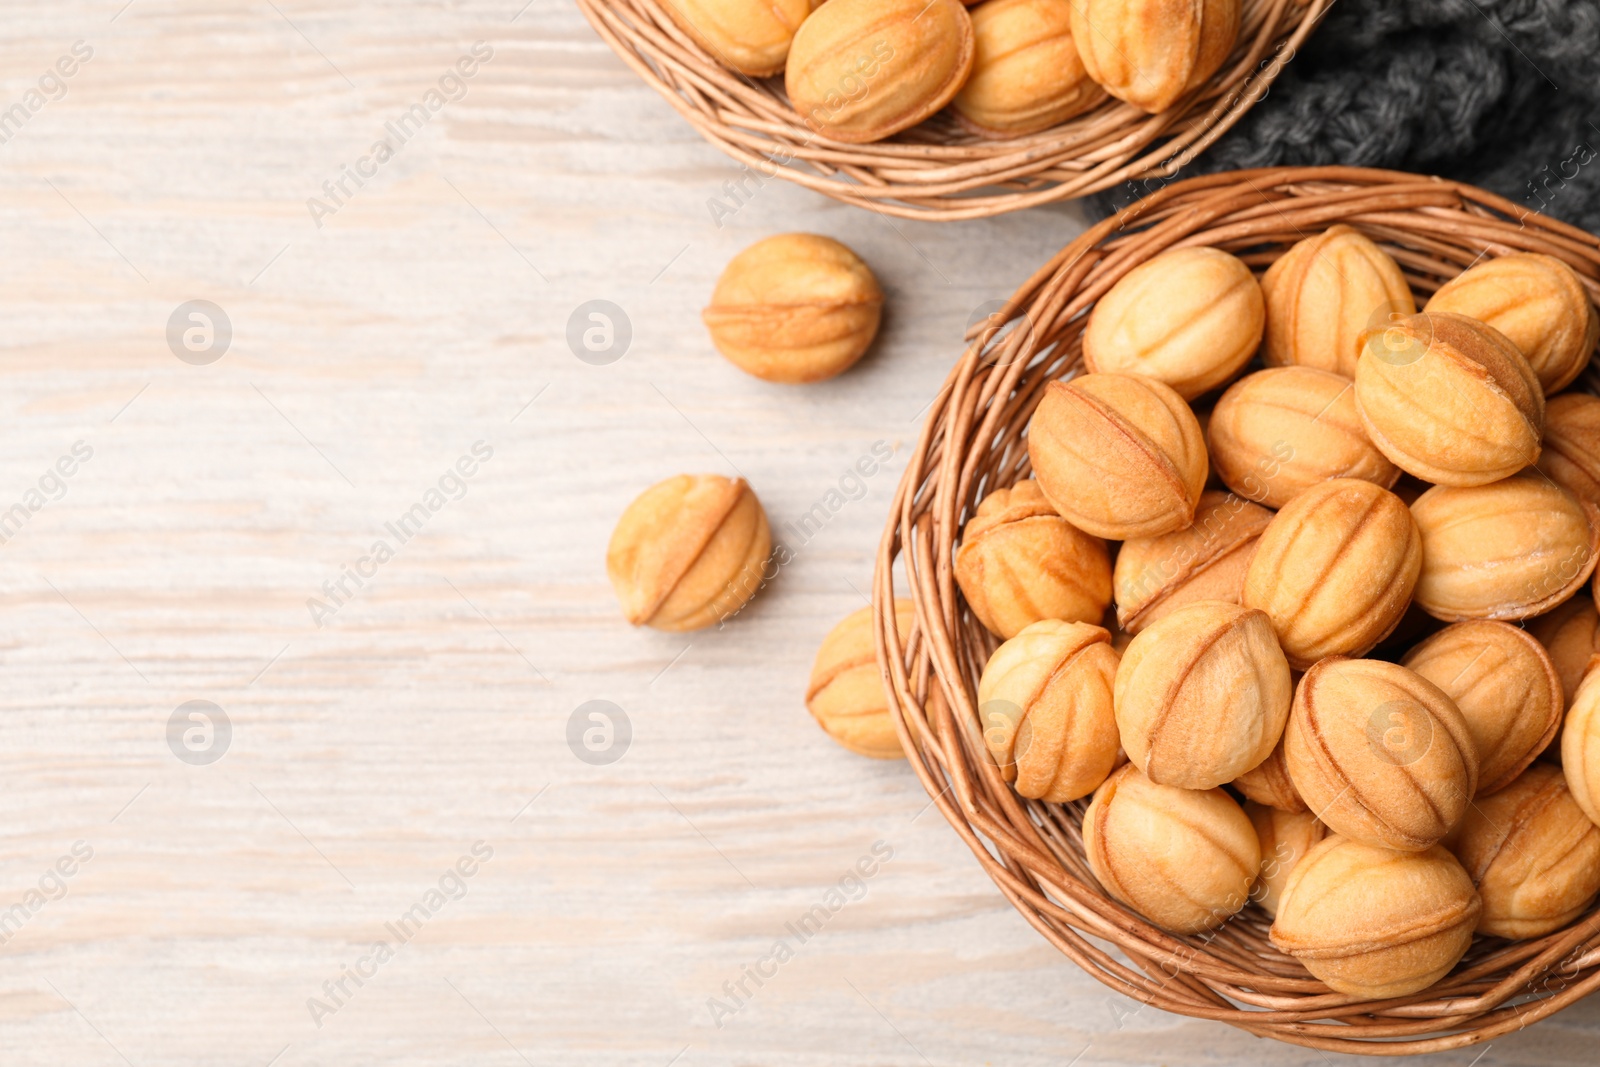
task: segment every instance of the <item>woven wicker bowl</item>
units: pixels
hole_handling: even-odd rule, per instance
[[[1124,273],[1166,248],[1208,244],[1233,252],[1261,271],[1295,241],[1337,223],[1349,224],[1378,242],[1399,262],[1420,297],[1481,258],[1529,249],[1559,257],[1581,274],[1592,296],[1600,299],[1600,239],[1467,185],[1401,173],[1349,168],[1281,168],[1221,174],[1172,184],[1083,234],[1034,275],[974,338],[938,394],[901,483],[877,558],[874,586],[878,647],[903,745],[929,793],[1002,891],[1030,923],[1072,960],[1128,999],[1128,1013],[1152,1006],[1188,1016],[1224,1021],[1254,1034],[1330,1051],[1392,1055],[1446,1050],[1496,1038],[1545,1017],[1600,987],[1600,907],[1560,933],[1516,944],[1480,936],[1456,970],[1430,990],[1408,997],[1370,1002],[1332,992],[1268,942],[1268,917],[1253,903],[1213,936],[1170,936],[1106,895],[1086,865],[1080,830],[1086,800],[1062,806],[1021,799],[1006,785],[984,745],[974,695],[982,666],[998,642],[968,612],[953,578],[952,557],[962,523],[985,493],[1029,476],[1025,427],[1048,382],[1077,372],[1086,311]],[[903,648],[895,634],[892,599],[896,561],[916,606],[916,623]],[[1599,392],[1593,366],[1578,385]]]
[[[1153,117],[1115,99],[1042,133],[1009,140],[985,140],[964,130],[946,112],[885,142],[854,146],[822,137],[807,128],[787,101],[780,77],[754,80],[726,69],[678,28],[656,0],[576,0],[603,40],[709,141],[756,173],[744,183],[745,194],[775,175],[852,204],[911,219],[948,220],[983,217],[1086,195],[1143,179],[1166,178],[1219,137],[1263,96],[1333,0],[1243,0],[1239,45],[1219,72],[1168,111]]]

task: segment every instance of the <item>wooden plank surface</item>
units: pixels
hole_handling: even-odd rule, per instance
[[[564,0],[494,3],[108,2],[8,4],[0,44],[0,114],[20,103],[0,150],[0,345],[0,653],[6,733],[0,803],[0,1057],[5,1064],[895,1064],[1318,1064],[1327,1059],[1114,998],[1050,949],[1000,897],[904,767],[847,755],[815,729],[800,701],[814,646],[837,619],[861,605],[893,480],[972,310],[1010,290],[1084,225],[1074,208],[940,227],[876,218],[773,181],[718,226],[706,205],[738,171],[631,75]],[[728,628],[688,637],[634,631],[621,622],[603,572],[603,546],[618,512],[645,485],[677,471],[744,473],[779,526],[805,513],[878,441],[897,453]],[[840,236],[875,266],[890,297],[884,338],[864,364],[837,381],[800,390],[743,377],[711,351],[697,316],[723,263],[754,238],[794,228]],[[1600,1001],[1492,1045],[1486,1064],[1593,1064]],[[632,325],[627,354],[607,366],[580,361],[565,340],[573,309],[596,298],[616,303]],[[592,699],[625,709],[632,738],[618,762],[592,766],[568,747],[568,719]],[[215,362],[184,362],[168,342],[169,317],[195,299],[221,307],[232,339]],[[788,930],[882,842],[848,903],[803,941]],[[220,707],[231,730],[188,738],[170,724],[190,700]],[[381,164],[371,146],[418,104],[426,117]],[[758,987],[742,975],[783,938],[794,954]],[[408,512],[426,519],[402,538],[389,528]]]

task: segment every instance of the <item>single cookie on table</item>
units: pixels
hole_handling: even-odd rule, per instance
[[[628,622],[673,632],[704,628],[735,614],[755,593],[765,579],[764,569],[772,548],[767,515],[745,481],[716,475],[678,475],[652,486],[632,502],[619,519],[607,549],[605,566]]]
[[[766,238],[740,252],[726,267],[702,316],[717,349],[731,362],[753,376],[778,383],[808,383],[832,378],[855,364],[868,349],[878,332],[884,296],[872,271],[851,249],[829,237],[793,232]]]
[[[904,752],[892,720],[887,692],[876,661],[873,608],[865,607],[846,617],[827,635],[818,650],[806,692],[806,704],[814,719],[837,743],[855,753],[879,759],[904,758]],[[908,640],[916,611],[910,599],[895,599],[896,629],[902,642]]]

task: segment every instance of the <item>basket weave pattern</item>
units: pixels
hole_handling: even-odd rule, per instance
[[[987,140],[966,131],[946,112],[885,142],[857,146],[834,141],[809,129],[786,100],[781,77],[755,80],[727,69],[680,30],[656,0],[577,0],[578,6],[611,48],[709,141],[765,179],[777,175],[840,200],[898,216],[934,220],[977,218],[1082,196],[1145,179],[1166,178],[1219,137],[1260,99],[1333,0],[1243,0],[1240,36],[1234,52],[1215,75],[1166,112],[1152,116],[1114,99],[1047,131],[1010,140]]]
[[[1024,429],[1047,384],[1081,370],[1081,337],[1089,307],[1129,270],[1168,248],[1207,244],[1235,253],[1259,273],[1298,240],[1342,222],[1364,233],[1397,260],[1420,298],[1480,259],[1522,250],[1551,254],[1575,268],[1593,299],[1600,299],[1600,239],[1471,186],[1398,172],[1325,167],[1268,169],[1212,175],[1170,185],[1084,233],[1035,274],[988,323],[980,325],[936,398],[896,496],[879,552],[874,582],[876,640],[903,745],[929,794],[999,887],[1029,922],[1073,961],[1130,1000],[1129,1012],[1148,1006],[1228,1023],[1255,1034],[1324,1050],[1382,1056],[1456,1049],[1518,1030],[1600,988],[1600,907],[1544,939],[1513,943],[1480,936],[1456,970],[1431,989],[1406,997],[1371,1002],[1331,991],[1268,941],[1269,918],[1253,903],[1218,931],[1198,936],[1169,935],[1106,895],[1086,865],[1080,827],[1088,799],[1061,806],[1022,799],[1006,784],[985,745],[974,693],[982,667],[998,642],[971,616],[955,584],[952,559],[962,524],[987,492],[1030,476]],[[916,623],[903,648],[894,628],[893,593],[896,563],[916,605]],[[1600,393],[1600,377],[1592,365],[1575,387]]]

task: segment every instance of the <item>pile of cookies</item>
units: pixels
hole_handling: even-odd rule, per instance
[[[755,78],[783,74],[788,100],[808,128],[837,142],[876,142],[918,124],[949,105],[963,127],[984,137],[1011,138],[1048,129],[1115,97],[1149,113],[1162,113],[1215,74],[1232,51],[1241,23],[1241,0],[1200,0],[1179,6],[1157,0],[985,0],[969,8],[958,0],[662,0],[675,25],[728,70]]]
[[[1401,266],[1366,235],[1342,224],[1298,242],[1258,278],[1241,259],[1213,247],[1176,247],[1124,273],[1092,309],[1081,333],[1084,373],[1049,384],[1027,427],[1032,478],[989,491],[967,520],[953,563],[967,609],[999,640],[975,692],[985,743],[998,772],[1020,796],[1059,804],[1092,797],[1081,822],[1088,864],[1107,892],[1158,927],[1186,935],[1216,930],[1253,902],[1273,917],[1271,941],[1334,990],[1366,998],[1401,997],[1429,987],[1456,966],[1476,934],[1515,939],[1543,936],[1581,917],[1600,893],[1600,672],[1588,673],[1600,645],[1600,616],[1586,590],[1600,552],[1600,398],[1567,390],[1590,363],[1600,325],[1591,296],[1568,265],[1542,254],[1509,254],[1480,262],[1436,290],[1420,312]]]
[[[1600,398],[1570,389],[1595,353],[1600,316],[1577,273],[1554,257],[1522,252],[1483,260],[1436,289],[1421,310],[1400,264],[1363,232],[1338,224],[1294,244],[1259,277],[1238,257],[1216,247],[1177,246],[1120,274],[1081,326],[1082,374],[1048,384],[1027,426],[1031,478],[989,490],[966,519],[952,563],[967,611],[998,640],[975,691],[983,742],[999,776],[1022,798],[1060,804],[1091,798],[1081,820],[1087,863],[1108,893],[1160,928],[1205,936],[1253,904],[1272,917],[1271,941],[1337,992],[1373,999],[1416,994],[1449,973],[1477,935],[1536,938],[1574,922],[1600,895],[1600,670],[1600,613],[1587,593],[1600,551]],[[675,477],[646,491],[619,521],[606,562],[629,621],[675,631],[728,620],[781,565],[763,509],[743,481],[704,475]],[[836,241],[792,234],[756,245],[731,264],[704,316],[718,349],[747,371],[775,381],[816,381],[849,367],[873,339],[883,297],[869,269]],[[842,621],[818,651],[805,701],[819,724],[845,748],[884,759],[903,755],[875,654],[871,608]],[[914,630],[915,605],[895,602],[902,643]]]

